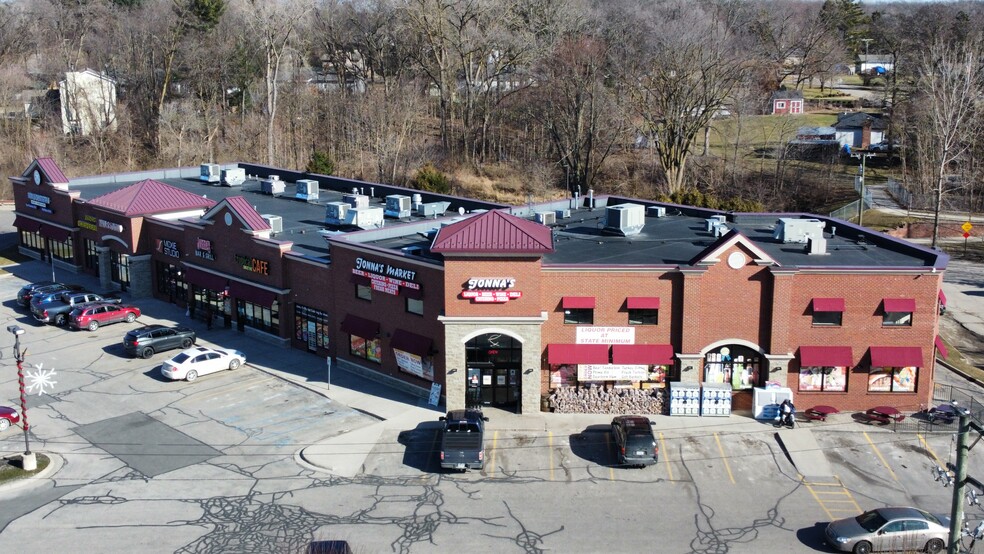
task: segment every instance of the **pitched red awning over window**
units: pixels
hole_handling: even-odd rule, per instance
[[[71,231],[58,227],[47,224],[43,224],[40,229],[40,234],[45,237],[57,242],[66,242],[71,235]]]
[[[186,270],[186,276],[185,280],[189,283],[196,286],[218,292],[223,292],[229,281],[226,277],[189,267]]]
[[[887,313],[892,312],[911,313],[915,312],[915,299],[907,298],[884,298],[883,303],[884,311]]]
[[[845,302],[843,298],[813,298],[812,301],[813,312],[845,312]]]
[[[854,363],[851,346],[802,346],[799,348],[800,364],[801,367],[852,367]]]
[[[374,338],[379,335],[380,325],[378,322],[368,320],[348,313],[341,323],[340,328],[343,332],[363,338]]]
[[[565,309],[595,309],[595,297],[584,297],[564,296],[562,302],[562,307]]]
[[[400,286],[400,294],[407,298],[419,300],[423,299],[423,291],[419,288],[413,288],[404,286]]]
[[[236,298],[248,302],[266,307],[270,307],[277,298],[277,293],[264,289],[238,282],[232,281],[230,285],[230,294]]]
[[[675,362],[673,361],[674,351],[672,345],[666,344],[639,344],[635,345],[612,345],[612,359],[614,364],[639,365],[671,365]]]
[[[948,357],[948,350],[943,341],[941,337],[937,335],[934,342],[937,349],[940,355],[944,359]]]
[[[947,304],[947,298],[943,290],[941,289],[938,294],[938,299],[941,305],[945,307]]]
[[[609,364],[609,345],[589,344],[550,344],[548,347],[548,364],[552,365],[567,364]]]
[[[15,217],[14,226],[20,230],[32,233],[37,233],[40,229],[42,223],[36,220],[30,219],[19,215]]]
[[[658,310],[660,307],[660,297],[627,297],[627,309],[654,309]]]
[[[403,351],[423,357],[430,356],[432,352],[433,341],[431,338],[409,332],[402,329],[397,329],[394,333],[389,345],[394,349]]]
[[[922,349],[919,347],[879,347],[873,346],[869,348],[872,367],[924,367]]]

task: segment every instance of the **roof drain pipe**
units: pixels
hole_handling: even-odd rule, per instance
[[[594,209],[595,205],[594,204],[593,193],[593,189],[589,189],[588,194],[589,194],[589,198],[588,205],[589,209]]]

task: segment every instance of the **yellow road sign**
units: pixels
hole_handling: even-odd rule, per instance
[[[964,232],[968,232],[968,233],[972,230],[973,226],[969,221],[964,223],[961,227]]]

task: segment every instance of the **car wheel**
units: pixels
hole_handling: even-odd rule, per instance
[[[152,357],[155,353],[154,349],[150,347],[146,347],[141,351],[140,356],[144,359],[148,359]]]
[[[872,551],[872,544],[866,541],[861,541],[855,545],[853,550],[854,554],[870,554]]]
[[[87,329],[90,331],[95,331],[99,328],[99,324],[98,321],[93,320],[88,324]]]
[[[235,370],[239,368],[241,364],[240,360],[236,358],[234,358],[234,359],[230,361],[229,368],[231,370]]]
[[[58,314],[55,318],[54,323],[58,326],[65,326],[67,322],[67,318],[65,314]]]
[[[181,342],[181,348],[183,349],[187,349],[194,345],[194,341],[190,338],[185,337]]]
[[[926,544],[925,551],[931,554],[935,554],[940,552],[944,549],[945,545],[944,540],[937,538],[932,539]]]
[[[4,431],[9,428],[10,424],[10,422],[6,419],[4,419],[0,418],[0,431]]]
[[[125,320],[127,323],[131,323],[135,321],[136,317],[136,313],[130,312],[126,315]]]
[[[198,375],[197,371],[191,370],[186,375],[186,381],[191,382],[197,379]]]

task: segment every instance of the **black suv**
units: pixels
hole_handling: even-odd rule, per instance
[[[68,315],[75,307],[94,302],[105,302],[120,303],[121,299],[113,297],[107,297],[91,292],[79,292],[61,291],[63,292],[36,296],[31,300],[31,312],[36,320],[43,323],[53,323],[59,326],[64,326],[67,322]]]
[[[67,285],[50,281],[43,281],[26,285],[19,290],[16,300],[17,304],[23,308],[29,308],[31,303],[32,297],[37,294],[44,294],[65,291],[80,291],[83,289],[76,285]]]
[[[638,416],[617,416],[612,421],[612,432],[617,452],[618,463],[622,465],[643,467],[657,463],[658,459],[658,448],[652,426],[653,422],[646,417]]]
[[[168,327],[162,325],[154,324],[127,332],[123,340],[123,345],[126,352],[132,355],[147,359],[151,357],[157,352],[178,348],[187,349],[193,346],[197,339],[195,331],[182,326]]]

